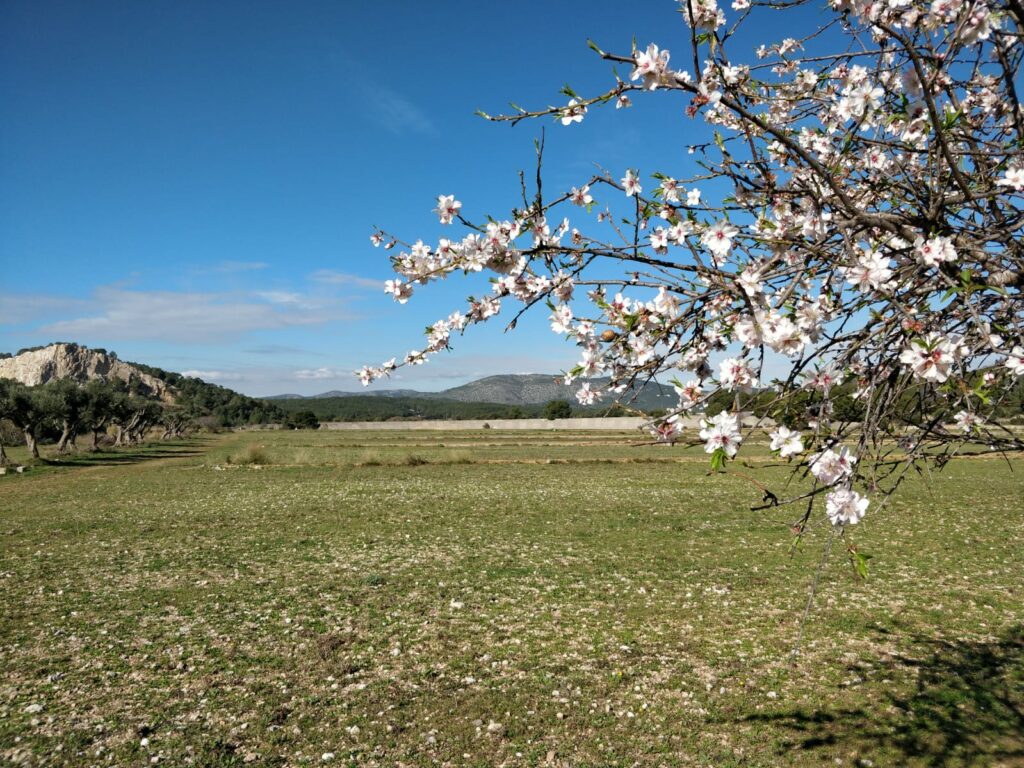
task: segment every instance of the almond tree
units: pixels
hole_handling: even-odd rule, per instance
[[[685,442],[682,416],[700,413],[711,398],[727,392],[732,406],[703,422],[699,435],[715,469],[724,469],[751,434],[738,413],[747,393],[770,393],[762,413],[770,417],[772,450],[814,479],[812,487],[784,497],[765,488],[764,505],[800,503],[792,526],[799,534],[820,508],[840,536],[875,503],[884,503],[910,471],[941,465],[973,442],[998,451],[1024,449],[1023,441],[992,418],[1024,369],[1024,232],[1024,117],[1018,97],[1024,6],[1017,0],[831,0],[831,11],[810,14],[801,0],[736,0],[726,9],[713,0],[682,0],[679,6],[688,46],[681,67],[657,41],[616,54],[590,43],[599,58],[626,68],[604,92],[585,97],[566,87],[564,104],[485,118],[503,123],[550,119],[570,130],[594,108],[626,108],[639,97],[675,99],[689,119],[706,123],[707,141],[693,146],[690,166],[598,172],[569,190],[544,187],[541,139],[533,194],[525,189],[508,219],[471,215],[455,195],[439,195],[435,211],[440,221],[462,231],[431,245],[376,230],[370,240],[387,248],[397,277],[384,287],[401,304],[429,283],[461,273],[490,272],[494,290],[428,328],[426,347],[357,373],[365,385],[447,348],[451,335],[504,313],[511,329],[522,312],[547,306],[553,330],[579,346],[579,362],[565,377],[586,405],[657,377],[674,382],[679,399],[675,409],[652,427],[659,439]],[[787,21],[794,37],[766,41],[754,50],[737,44],[739,30],[777,28],[762,23],[770,14]],[[830,419],[838,388],[851,388],[863,412],[859,424]],[[586,379],[611,376],[606,392]]]

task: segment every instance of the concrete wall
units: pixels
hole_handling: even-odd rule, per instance
[[[649,420],[638,417],[609,417],[607,418],[576,418],[551,420],[543,419],[444,420],[406,421],[361,422],[322,422],[320,428],[327,430],[433,430],[437,431],[478,430],[483,429],[485,424],[496,430],[612,430],[627,431],[636,430]]]

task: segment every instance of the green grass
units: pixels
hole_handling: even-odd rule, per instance
[[[313,765],[329,752],[340,765],[611,766],[939,765],[1024,765],[1024,462],[985,457],[954,461],[928,485],[915,478],[887,509],[873,510],[850,534],[872,556],[870,580],[857,582],[840,542],[833,546],[796,664],[790,657],[806,595],[828,536],[819,512],[801,550],[791,556],[793,510],[751,513],[761,494],[741,477],[706,476],[707,458],[699,449],[626,445],[634,435],[487,433],[255,433],[227,435],[79,459],[0,478],[0,763],[79,765]],[[753,475],[783,484],[784,467],[758,466]]]

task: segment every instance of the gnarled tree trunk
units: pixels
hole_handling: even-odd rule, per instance
[[[26,443],[32,457],[37,459],[40,458],[36,437],[32,428],[24,428],[23,431]]]
[[[63,424],[62,433],[57,445],[57,453],[62,455],[68,453],[68,449],[69,441],[73,441],[73,425],[66,421]]]

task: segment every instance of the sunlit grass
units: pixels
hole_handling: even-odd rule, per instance
[[[850,531],[858,547],[872,555],[870,580],[857,582],[841,544],[835,541],[796,665],[790,658],[808,588],[830,533],[817,524],[796,553],[788,527],[798,511],[750,512],[761,493],[741,476],[707,476],[707,457],[699,447],[630,446],[642,435],[505,433],[251,433],[191,442],[183,458],[168,458],[166,445],[118,465],[47,467],[0,480],[0,668],[0,761],[58,765],[188,764],[203,765],[313,765],[332,752],[336,763],[359,765],[836,765],[1012,765],[1024,760],[1019,724],[1024,708],[1024,578],[1019,559],[1024,548],[1023,463],[978,458],[954,462],[928,486],[916,477],[896,500]],[[754,474],[781,487],[790,475],[760,448],[753,451]]]

